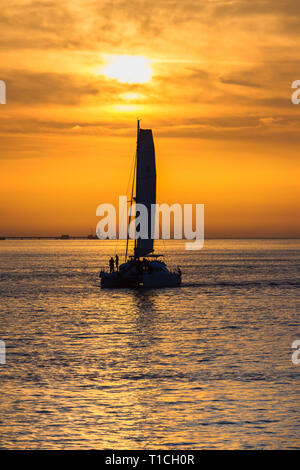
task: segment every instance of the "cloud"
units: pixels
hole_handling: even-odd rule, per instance
[[[121,0],[81,0],[70,2],[66,0],[42,1],[34,1],[14,0],[1,7],[0,20],[2,39],[0,48],[41,48],[89,50],[102,50],[108,45],[121,49],[131,47],[146,47],[149,40],[162,48],[163,44],[174,42],[177,48],[188,36],[189,40],[188,48],[196,48],[204,42],[211,48],[218,47],[218,43],[226,29],[226,22],[239,20],[240,24],[235,24],[235,30],[238,26],[242,31],[244,26],[241,22],[251,20],[253,28],[261,28],[261,16],[268,16],[275,19],[275,24],[264,22],[265,32],[270,26],[283,29],[287,33],[296,34],[299,22],[300,4],[292,0],[259,0],[215,1],[199,2],[199,0],[166,0],[162,1],[134,0],[129,1]],[[215,46],[211,41],[211,37],[206,34],[217,32]],[[222,31],[218,28],[222,25]]]
[[[234,76],[234,74],[230,76],[226,78],[227,77],[220,77],[220,81],[225,84],[236,85],[247,87],[260,87],[261,85],[261,84],[253,82],[246,80],[244,80]]]
[[[80,77],[76,77],[65,74],[55,73],[34,72],[23,70],[10,70],[1,74],[7,85],[7,99],[8,103],[15,103],[33,106],[45,103],[50,103],[60,105],[71,105],[78,104],[85,95],[98,95],[98,90],[94,83]]]
[[[129,131],[129,135],[134,135],[135,129],[130,123],[116,122],[105,120],[100,121],[98,120],[92,121],[43,119],[35,118],[28,118],[25,114],[23,117],[19,116],[18,118],[8,120],[7,118],[0,115],[1,131],[2,134],[54,134],[63,134],[67,135],[71,132],[84,134],[105,135],[117,135],[125,131],[125,133]]]
[[[283,114],[278,116],[257,115],[233,116],[228,115],[197,118],[187,118],[167,120],[158,118],[152,120],[151,124],[156,137],[208,139],[242,141],[258,140],[267,142],[300,141],[300,136],[298,130],[300,123],[300,115],[288,116]],[[75,139],[84,136],[110,136],[135,138],[135,129],[132,120],[123,121],[93,120],[82,121],[78,120],[69,120],[61,121],[57,120],[29,119],[26,115],[15,120],[0,119],[1,134],[5,136],[29,135],[55,135],[68,136],[73,135]]]
[[[169,111],[173,121],[172,110],[177,108],[176,117],[182,112],[181,119],[168,129],[172,135],[191,136],[237,136],[252,137],[253,128],[266,135],[266,119],[281,119],[269,123],[269,127],[293,125],[282,118],[283,113],[292,117],[298,111],[290,104],[291,82],[298,78],[297,73],[300,68],[297,51],[290,48],[289,31],[274,30],[274,24],[290,22],[300,7],[290,0],[273,2],[264,0],[214,0],[203,2],[196,0],[177,1],[173,0],[155,1],[135,0],[128,2],[124,0],[106,1],[91,0],[71,2],[65,0],[43,1],[14,0],[0,10],[0,24],[3,38],[2,47],[14,49],[41,49],[42,60],[40,67],[35,54],[24,50],[24,61],[19,62],[20,70],[6,63],[0,78],[7,82],[7,110],[19,106],[33,109],[31,120],[23,119],[20,111],[17,118],[11,113],[1,131],[21,133],[60,133],[71,132],[75,134],[130,133],[130,126],[118,129],[90,117],[83,123],[81,105],[95,109],[107,104],[125,104],[125,93],[135,92],[138,96],[129,102],[147,106],[147,112],[155,107],[156,111],[150,116],[153,125],[162,123],[156,116]],[[126,85],[92,74],[92,68],[102,63],[104,53],[137,53],[154,58],[153,65],[155,73],[151,82],[141,85]],[[57,122],[50,117],[43,120],[34,115],[34,108],[44,105],[66,107]],[[71,70],[78,64],[78,75],[63,68],[66,48],[73,59]],[[41,64],[47,64],[48,53],[50,65],[57,56],[62,66],[56,71],[46,72]],[[198,122],[187,124],[186,118],[193,106],[193,112],[202,116]],[[74,106],[74,116],[69,120],[69,106]],[[282,53],[288,50],[288,56]]]
[[[43,48],[49,47],[53,48],[66,47],[80,47],[80,35],[76,26],[77,21],[76,16],[64,1],[31,1],[13,0],[13,1],[1,6],[0,15],[0,25],[2,33],[1,47],[10,49]]]

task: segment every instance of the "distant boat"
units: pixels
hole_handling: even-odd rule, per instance
[[[125,261],[117,270],[114,270],[113,261],[111,258],[111,273],[105,270],[101,270],[99,275],[101,279],[101,287],[164,287],[179,286],[181,283],[181,271],[179,267],[173,271],[169,270],[164,262],[158,259],[164,255],[158,254],[154,254],[154,240],[150,235],[147,239],[137,238],[134,241],[134,249],[133,254],[128,256],[128,244],[129,238],[127,234],[127,239]],[[151,129],[141,129],[140,124],[138,119],[137,128],[137,145],[134,175],[133,176],[131,202],[135,201],[138,204],[143,204],[148,210],[148,221],[149,233],[151,233],[151,205],[156,203],[156,174],[155,153],[153,137]],[[135,197],[133,195],[135,187]]]
[[[87,239],[98,239],[97,235],[93,235],[93,231],[91,228],[91,232],[87,237]]]
[[[67,234],[62,234],[60,238],[60,239],[67,240],[65,239],[70,239],[70,236]]]
[[[0,237],[0,240],[5,240],[7,238],[3,237]]]

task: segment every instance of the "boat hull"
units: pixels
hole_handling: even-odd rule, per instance
[[[119,272],[105,273],[107,272],[100,272],[101,286],[101,287],[108,288],[134,287],[138,287],[140,283],[139,278],[136,276],[124,276]]]
[[[147,273],[143,273],[143,286],[145,287],[149,287],[153,288],[156,287],[173,287],[180,286],[181,282],[181,276],[178,274],[173,273],[169,272],[170,273],[166,273],[162,272],[164,273],[155,273],[155,275]]]
[[[181,282],[181,276],[178,274],[169,272],[167,273],[152,274],[148,273],[143,273],[139,275],[125,275],[119,272],[115,272],[109,273],[101,271],[100,273],[101,285],[102,288],[120,288],[125,287],[134,288],[141,287],[152,288],[169,287],[173,287],[180,286]]]

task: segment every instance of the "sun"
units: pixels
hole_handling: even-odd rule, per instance
[[[150,60],[142,56],[127,56],[114,56],[109,60],[107,64],[100,69],[99,72],[109,78],[115,79],[122,83],[127,83],[131,84],[138,83],[146,83],[151,79],[153,72],[150,65]]]

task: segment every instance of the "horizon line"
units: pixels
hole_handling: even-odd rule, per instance
[[[65,238],[61,236],[0,236],[0,241],[4,241],[9,239],[11,240],[34,239],[44,239],[63,240],[82,239],[87,240],[110,241],[127,241],[125,240],[121,240],[117,238],[112,239],[106,238],[108,239],[100,239],[95,236],[91,237],[90,235],[85,236],[83,235],[75,236],[77,235],[69,235]],[[259,236],[255,237],[228,237],[206,237],[205,240],[257,240],[261,239],[268,240],[300,240],[300,236],[296,237],[263,237]],[[159,239],[155,240],[156,242],[163,241],[163,242],[170,241],[184,241],[188,240],[184,238],[182,239],[177,239],[171,238],[167,240],[163,239]]]

